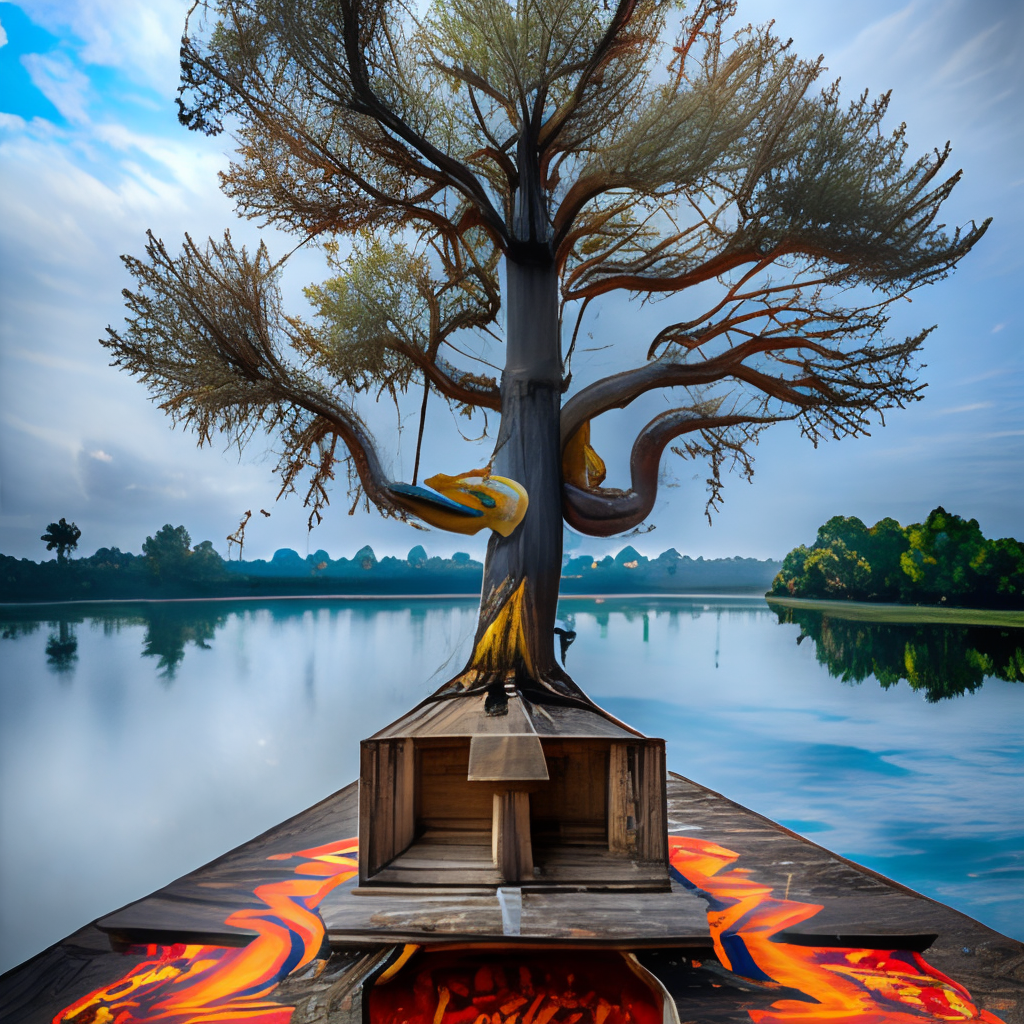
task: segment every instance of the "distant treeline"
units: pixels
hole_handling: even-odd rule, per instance
[[[350,558],[332,559],[323,549],[304,557],[290,549],[280,549],[270,560],[224,561],[208,540],[194,546],[184,526],[165,526],[144,543],[141,555],[103,547],[90,557],[40,562],[0,555],[0,602],[160,598],[354,594],[432,594],[479,595],[482,582],[482,563],[459,551],[449,558],[429,557],[421,545],[414,547],[405,559],[388,556],[378,559],[369,545]],[[563,569],[560,589],[563,594],[672,592],[680,590],[766,588],[781,566],[777,561],[741,558],[693,559],[671,549],[651,560],[628,545],[617,556],[570,558]]]
[[[965,520],[938,507],[921,523],[904,527],[889,517],[868,528],[859,518],[835,516],[818,529],[817,539],[810,548],[801,545],[788,554],[772,586],[772,593],[781,596],[987,608],[1024,608],[1024,544],[1012,538],[988,540],[983,535],[976,520]]]

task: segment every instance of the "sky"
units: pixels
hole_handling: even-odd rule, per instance
[[[97,339],[123,319],[122,289],[130,283],[119,254],[141,254],[148,228],[177,250],[185,231],[201,239],[230,227],[236,240],[254,244],[259,229],[238,219],[217,188],[217,172],[230,160],[231,138],[190,134],[176,121],[177,51],[187,3],[163,0],[26,0],[0,3],[0,551],[18,557],[49,558],[39,538],[47,523],[64,516],[83,530],[78,555],[109,545],[134,551],[164,523],[185,525],[195,543],[208,538],[226,555],[226,538],[247,508],[256,513],[246,533],[246,557],[269,557],[281,547],[348,557],[367,542],[380,554],[403,554],[421,542],[432,555],[462,550],[481,555],[487,538],[424,533],[361,511],[350,517],[344,489],[336,489],[325,523],[309,533],[300,496],[276,500],[275,459],[259,439],[242,453],[223,445],[202,449],[149,401],[143,387],[111,366]],[[785,424],[769,429],[760,443],[753,482],[728,479],[724,504],[709,526],[704,517],[706,467],[671,459],[649,535],[600,541],[568,535],[568,549],[598,555],[632,544],[652,556],[671,546],[694,557],[781,557],[834,514],[918,522],[936,505],[978,521],[987,536],[1024,535],[1024,329],[1019,300],[1024,282],[1024,146],[1024,6],[1016,0],[869,0],[847,5],[813,0],[741,0],[740,21],[768,21],[805,56],[824,55],[829,79],[841,77],[845,97],[892,89],[891,124],[907,123],[912,156],[952,141],[952,166],[965,174],[945,208],[949,225],[994,217],[993,227],[951,278],[916,294],[894,317],[892,333],[900,337],[937,323],[924,352],[925,401],[891,415],[870,437],[812,446]],[[587,317],[592,377],[641,360],[652,331],[674,318],[667,303],[638,311],[615,299]],[[425,472],[459,472],[487,462],[488,443],[465,445],[448,413],[435,402],[427,425]],[[606,417],[594,427],[594,443],[609,465],[609,485],[625,484],[630,438],[651,413],[641,407]],[[401,431],[387,409],[366,410],[395,479],[409,479],[416,434],[412,403]],[[327,275],[316,254],[301,251],[289,262],[284,290],[294,312],[303,312],[302,287]],[[268,231],[271,255],[282,255],[295,241]]]

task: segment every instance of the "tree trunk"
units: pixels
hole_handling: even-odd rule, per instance
[[[507,696],[515,688],[530,696],[590,703],[558,664],[554,655],[554,630],[562,556],[561,459],[559,421],[561,394],[561,366],[558,315],[558,280],[556,268],[548,262],[508,261],[506,265],[507,353],[501,386],[502,414],[491,472],[516,480],[526,488],[529,502],[524,520],[510,536],[491,535],[486,556],[480,612],[473,653],[465,669],[438,693],[448,695],[489,690],[489,706],[499,714]]]

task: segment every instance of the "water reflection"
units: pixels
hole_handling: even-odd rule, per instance
[[[69,674],[73,669],[78,656],[78,641],[75,629],[75,624],[65,619],[50,623],[51,628],[56,629],[48,637],[45,649],[48,667],[53,671],[61,675]]]
[[[773,606],[780,624],[797,624],[801,629],[797,645],[810,638],[814,642],[817,661],[826,667],[830,675],[846,682],[860,683],[873,675],[885,690],[904,680],[931,703],[977,691],[987,679],[994,678],[1010,682],[1024,682],[1024,630],[991,626],[941,625],[930,623],[893,623],[846,619],[812,609]]]
[[[160,678],[168,684],[173,680],[177,669],[184,657],[186,646],[191,643],[199,649],[208,650],[217,630],[223,628],[227,620],[227,614],[208,611],[198,611],[188,606],[157,606],[148,614],[142,656],[156,658]]]
[[[101,914],[151,891],[317,801],[356,777],[360,741],[405,713],[465,664],[477,622],[475,600],[299,600],[2,607],[0,617],[0,971]],[[1021,630],[926,629],[876,624],[791,618],[814,641],[795,646],[796,627],[781,628],[761,595],[562,599],[559,625],[578,634],[567,654],[567,670],[610,713],[668,742],[669,766],[880,871],[1012,934],[1023,934],[1024,890],[1007,900],[1005,881],[1024,864],[1019,805],[1024,759],[1020,727],[1024,686],[991,678],[1021,679]],[[934,667],[940,647],[953,662],[974,664],[963,692],[988,679],[972,697],[928,703],[910,688],[931,673],[950,694],[959,678]],[[76,656],[58,673],[46,650],[49,637],[61,642],[77,640]],[[840,686],[828,673],[852,680],[876,673],[888,688]],[[815,653],[819,646],[860,659],[852,670]]]
[[[79,643],[77,627],[85,622],[100,628],[105,636],[111,636],[131,627],[145,627],[140,656],[155,658],[159,678],[169,685],[182,661],[188,644],[207,650],[219,629],[225,625],[229,613],[218,606],[184,604],[143,606],[126,612],[116,608],[89,613],[69,611],[46,622],[50,630],[45,647],[46,664],[49,669],[61,676],[72,677],[77,664]],[[0,639],[11,640],[34,633],[41,626],[39,621],[13,618],[0,624]],[[8,614],[18,615],[17,610]]]

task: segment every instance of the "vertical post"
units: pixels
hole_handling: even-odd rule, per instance
[[[637,748],[638,752],[635,786],[637,795],[636,818],[636,857],[642,861],[667,863],[668,856],[667,833],[667,804],[665,748],[663,740],[649,739]]]
[[[517,790],[504,790],[493,793],[492,841],[492,858],[504,883],[514,883],[533,879],[533,862],[530,826],[529,792]]]
[[[359,874],[361,883],[375,874],[411,844],[414,836],[414,752],[412,739],[362,741],[360,756],[359,815]]]
[[[625,856],[634,856],[636,849],[636,800],[634,775],[637,745],[619,742],[611,744],[609,759],[608,794],[608,848],[610,852]]]

